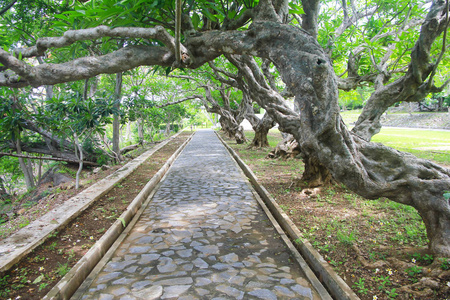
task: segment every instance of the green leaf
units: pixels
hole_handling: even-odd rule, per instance
[[[33,284],[37,284],[41,282],[44,278],[44,274],[42,274],[36,278],[33,282]]]
[[[197,30],[199,26],[200,22],[200,18],[198,14],[196,13],[194,13],[192,17],[192,22],[195,29]]]
[[[289,5],[290,8],[289,11],[290,14],[304,14],[304,12],[303,7],[300,6],[294,3],[290,2]]]
[[[446,200],[449,200],[450,198],[450,192],[449,191],[445,191],[443,195]]]
[[[124,219],[120,217],[117,219],[121,221],[124,228],[126,227],[126,223]]]

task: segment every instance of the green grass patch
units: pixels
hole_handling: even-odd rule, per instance
[[[356,110],[354,110],[344,111],[340,113],[343,120],[346,125],[349,126],[350,124],[354,124],[357,120],[362,110],[360,109]]]
[[[420,158],[432,160],[438,163],[450,165],[450,131],[419,130],[415,129],[382,128],[379,134],[375,135],[372,139],[373,142],[378,142],[398,150],[401,151],[410,153]]]

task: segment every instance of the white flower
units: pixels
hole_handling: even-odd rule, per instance
[[[375,273],[378,273],[379,271],[379,269],[377,267],[375,270]]]
[[[413,258],[412,261],[412,263],[416,263],[416,259]]]
[[[450,287],[450,282],[447,282],[447,286]]]

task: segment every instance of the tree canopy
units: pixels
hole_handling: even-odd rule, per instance
[[[101,74],[116,74],[144,66],[163,69],[166,74],[190,70],[199,75],[217,59],[226,59],[234,66],[229,69],[238,74],[244,96],[264,108],[280,129],[296,137],[308,164],[320,166],[334,178],[362,196],[371,199],[383,197],[415,207],[424,219],[430,240],[430,248],[437,253],[450,256],[450,205],[443,195],[450,187],[450,171],[437,165],[371,142],[371,137],[379,131],[381,116],[387,108],[400,101],[418,102],[431,93],[441,92],[447,84],[448,48],[446,43],[449,21],[449,1],[347,1],[307,0],[299,1],[273,0],[220,0],[152,1],[134,0],[112,1],[38,1],[28,5],[19,1],[2,1],[2,48],[0,52],[0,86],[14,88],[49,86],[93,78]],[[343,123],[338,102],[339,89],[347,90],[372,88],[356,126],[350,131]],[[266,60],[275,69],[281,80],[270,85],[271,78],[261,63]],[[296,110],[286,104],[284,96],[295,96]],[[140,92],[134,90],[129,99],[138,100]],[[207,98],[211,90],[207,84],[202,97]]]

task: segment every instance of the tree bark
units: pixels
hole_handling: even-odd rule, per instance
[[[138,135],[139,142],[142,143],[144,139],[144,134],[143,127],[144,123],[142,119],[140,118],[135,122],[137,123]]]
[[[73,160],[68,158],[46,157],[42,156],[34,156],[21,154],[17,154],[5,152],[0,152],[0,158],[3,156],[7,156],[30,159],[33,160],[41,160],[39,161],[45,160],[58,161],[62,161],[72,163],[79,163],[78,158],[77,160]],[[98,166],[98,164],[90,161],[84,161],[84,164],[94,166]],[[32,149],[37,149],[35,148],[29,148]]]
[[[32,172],[23,157],[19,157],[18,160],[19,160],[19,164],[23,173],[27,189],[27,190],[31,190],[35,187],[34,178]],[[20,132],[19,134],[18,132],[17,137],[15,144],[16,146],[16,150],[19,155],[22,155],[22,151],[20,137]]]
[[[113,117],[113,139],[112,143],[113,145],[112,152],[113,150],[115,157],[116,155],[116,161],[121,161],[120,152],[120,116],[118,112],[120,111],[121,92],[122,86],[122,73],[121,72],[117,73],[116,72],[115,93],[114,91],[115,99],[114,107],[117,111],[117,112]]]
[[[306,156],[303,160],[305,166],[305,170],[302,175],[301,182],[307,182],[308,187],[312,188],[320,186],[324,186],[332,184],[332,176],[329,170],[323,165],[320,162],[316,157],[310,156]]]
[[[255,135],[252,141],[249,146],[249,147],[258,148],[270,147],[268,140],[268,133],[270,129],[274,127],[276,123],[274,121],[266,111],[262,119],[258,120],[258,121],[254,126],[252,123],[252,127],[255,132]]]
[[[244,133],[243,128],[240,124],[243,119],[243,113],[236,112],[237,116],[234,115],[230,107],[229,102],[228,96],[223,92],[221,92],[222,98],[224,105],[222,106],[212,97],[211,92],[211,86],[204,86],[205,92],[205,97],[201,96],[195,96],[203,101],[206,111],[210,113],[216,113],[220,115],[219,122],[222,128],[225,132],[229,138],[235,139],[238,144],[245,143],[247,140]]]
[[[79,158],[79,167],[76,174],[76,182],[75,189],[78,189],[80,186],[80,177],[83,167],[83,152],[81,144],[79,141],[78,136],[75,132],[74,134],[74,139],[76,149],[77,147]]]

